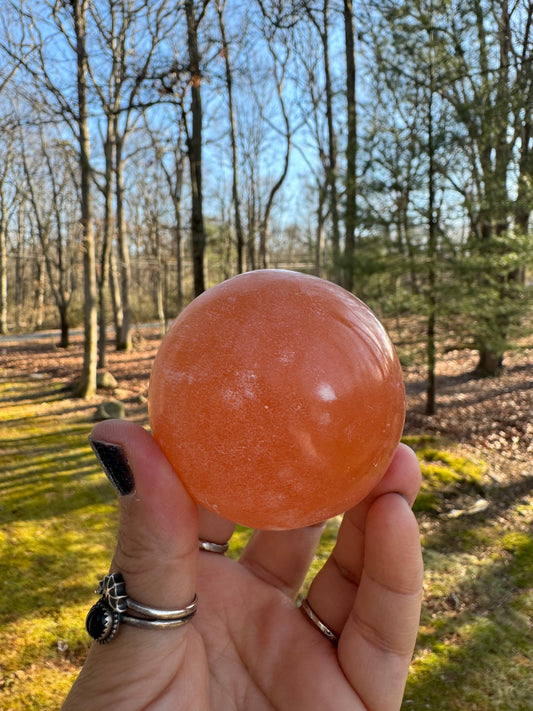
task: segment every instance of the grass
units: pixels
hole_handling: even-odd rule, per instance
[[[86,437],[92,426],[86,410],[80,410],[77,402],[66,400],[60,386],[50,382],[11,378],[0,381],[0,577],[0,634],[3,642],[0,666],[0,708],[11,711],[58,708],[77,674],[88,647],[84,619],[96,581],[93,577],[98,571],[107,571],[116,522],[116,504],[114,495],[99,472]]]
[[[452,451],[438,451],[426,441],[410,441],[419,455],[424,475],[423,485],[416,507],[420,517],[425,564],[425,599],[418,642],[402,709],[446,709],[450,711],[528,711],[533,693],[533,595],[533,483],[530,479],[506,488],[491,490],[484,476],[487,467],[484,462],[471,460]],[[491,504],[478,514],[469,514],[468,502],[485,495]],[[462,516],[448,516],[451,507],[466,501]]]
[[[0,634],[3,643],[0,664],[0,710],[58,709],[78,672],[89,645],[84,628],[85,614],[94,600],[95,576],[107,570],[117,522],[115,494],[98,467],[87,442],[94,406],[67,399],[59,384],[46,379],[3,378],[0,370]],[[424,483],[415,507],[420,521],[426,568],[425,597],[419,637],[402,710],[463,711],[527,711],[533,695],[533,598],[533,500],[530,481],[500,490],[491,489],[486,477],[486,464],[461,451],[457,446],[425,436],[407,439],[417,452],[424,472]],[[338,523],[337,518],[328,525],[306,584],[321,566],[334,544]],[[231,555],[237,556],[249,537],[248,529],[238,528],[232,540]],[[484,496],[491,505],[480,513],[468,514],[470,502]],[[451,510],[463,511],[463,515],[449,516]]]

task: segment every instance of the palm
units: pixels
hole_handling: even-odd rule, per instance
[[[193,624],[203,638],[210,675],[210,693],[213,709],[220,711],[240,710],[267,711],[274,709],[291,711],[336,708],[342,708],[341,699],[350,699],[354,711],[362,708],[341,669],[335,648],[327,639],[322,637],[293,605],[290,598],[277,587],[262,580],[244,566],[227,559],[217,559],[209,553],[201,564],[199,574],[199,594],[204,603]],[[218,581],[214,587],[208,582],[213,580]]]

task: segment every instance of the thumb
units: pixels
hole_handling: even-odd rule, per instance
[[[195,594],[198,553],[198,511],[155,441],[147,431],[132,422],[111,420],[97,424],[90,436],[91,444],[106,474],[119,493],[120,518],[117,545],[110,571],[123,573],[128,598],[146,606],[164,610],[181,610],[190,604]],[[158,707],[170,708],[175,702],[175,697],[184,699],[182,708],[207,708],[199,682],[204,678],[204,663],[200,639],[191,624],[163,629],[139,628],[125,622],[123,617],[116,634],[108,644],[93,644],[81,672],[62,707],[62,711],[92,711],[96,708],[111,708],[115,711],[129,711],[133,708],[151,708],[156,698]],[[192,697],[184,694],[184,689],[191,691]]]
[[[121,572],[124,578],[128,597],[145,605],[160,609],[183,609],[192,601],[195,595],[198,552],[197,507],[186,493],[179,479],[152,436],[140,426],[131,422],[110,420],[96,425],[90,437],[91,444],[106,474],[119,493],[119,506],[120,516],[117,545],[111,567],[111,572]],[[144,639],[149,634],[162,640],[169,637],[170,630],[139,630],[123,623],[116,637],[142,633]]]

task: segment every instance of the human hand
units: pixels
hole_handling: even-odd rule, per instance
[[[133,422],[109,421],[97,424],[91,436],[107,474],[124,494],[135,484],[134,490],[121,496],[118,542],[110,570],[123,572],[129,598],[160,609],[184,608],[198,593],[199,610],[192,620],[179,628],[163,630],[141,629],[123,623],[110,644],[93,644],[85,664],[64,705],[62,711],[134,711],[138,709],[156,711],[364,711],[397,711],[400,707],[419,622],[422,582],[422,566],[418,527],[410,508],[420,485],[420,471],[414,452],[400,444],[385,476],[371,494],[344,516],[333,552],[310,587],[307,600],[320,619],[340,637],[336,646],[324,636],[294,604],[324,527],[314,526],[292,531],[255,531],[238,562],[217,554],[198,550],[198,538],[220,543],[228,541],[235,525],[206,511],[197,509],[151,435]]]

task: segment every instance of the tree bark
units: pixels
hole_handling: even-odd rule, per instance
[[[108,116],[106,138],[104,142],[105,170],[103,190],[104,204],[104,220],[102,244],[100,258],[100,277],[98,285],[99,303],[99,332],[98,367],[102,369],[107,366],[107,307],[106,298],[109,290],[110,280],[110,268],[113,230],[113,212],[112,189],[113,163],[114,139],[113,121]]]
[[[221,37],[223,54],[225,62],[225,73],[230,131],[230,140],[232,159],[232,195],[234,214],[236,242],[237,264],[237,272],[240,273],[244,270],[244,234],[242,225],[238,175],[238,161],[237,148],[236,125],[233,97],[233,74],[229,54],[229,48],[226,34],[223,14],[225,3],[218,0],[216,4],[219,21],[219,26]]]
[[[323,26],[321,33],[324,55],[325,88],[326,98],[326,114],[328,130],[328,164],[326,173],[329,190],[330,215],[332,223],[331,239],[332,245],[332,266],[331,271],[332,279],[337,283],[342,283],[340,236],[337,182],[337,140],[333,120],[333,90],[331,78],[329,43],[329,0],[324,0],[323,9]]]
[[[343,286],[349,291],[353,291],[355,284],[355,232],[357,221],[357,205],[356,201],[357,189],[357,178],[356,174],[357,158],[357,116],[356,93],[356,61],[354,16],[352,0],[344,0],[344,16],[346,67],[347,136],[346,157],[345,202],[345,244],[343,264]]]
[[[35,230],[40,243],[46,271],[59,316],[61,337],[60,337],[59,348],[68,348],[70,344],[69,339],[69,326],[68,311],[72,295],[68,285],[69,270],[67,265],[64,245],[62,221],[62,207],[60,197],[60,189],[57,183],[54,167],[44,137],[41,131],[41,147],[48,173],[52,195],[52,200],[49,210],[45,208],[40,200],[41,196],[42,184],[38,184],[40,189],[37,194],[34,184],[35,167],[28,164],[24,139],[22,133],[20,139],[20,158],[26,180],[28,195],[35,221]],[[35,326],[40,326],[43,318],[44,284],[44,269],[40,269],[39,280],[39,295],[35,301],[37,318]],[[53,219],[56,225],[56,247],[52,255],[52,242],[50,238]]]
[[[182,230],[181,202],[182,180],[182,175],[183,169],[181,163],[176,165],[177,172],[175,189],[172,194],[172,200],[174,212],[175,227],[174,225],[175,237],[176,263],[176,303],[177,313],[180,313],[184,305],[183,292],[183,263]]]
[[[490,241],[493,235],[500,236],[509,228],[510,204],[507,187],[507,173],[512,151],[508,139],[509,117],[511,109],[511,101],[509,81],[510,45],[510,33],[508,3],[504,0],[500,5],[501,13],[499,20],[499,64],[495,84],[495,98],[491,107],[492,115],[485,116],[480,151],[484,185],[484,223],[481,228],[481,242]],[[479,341],[479,358],[476,370],[480,375],[496,376],[502,368],[504,355],[503,345],[495,346],[480,334]],[[484,71],[487,65],[488,44],[484,29],[481,2],[475,3],[480,49],[480,65]],[[500,344],[506,343],[509,323],[506,318],[491,318],[487,330],[496,336],[495,341]],[[497,299],[501,302],[505,301],[505,283],[509,275],[502,274],[498,280],[503,284]],[[480,248],[484,253],[485,247],[480,243]]]
[[[7,218],[4,207],[4,198],[2,193],[0,209],[0,334],[4,335],[8,333],[8,316],[7,305],[8,293],[7,270]]]
[[[187,39],[190,77],[192,129],[187,135],[187,143],[190,172],[192,197],[191,214],[191,238],[194,290],[194,295],[197,296],[205,290],[205,253],[206,239],[203,212],[202,167],[202,137],[203,121],[201,91],[201,83],[202,79],[200,67],[201,57],[198,45],[198,28],[203,14],[203,10],[197,18],[195,0],[186,0],[185,7],[187,26]],[[208,2],[204,2],[204,11]]]
[[[128,351],[132,348],[131,330],[132,324],[131,297],[131,270],[129,250],[124,212],[124,179],[123,175],[124,163],[122,155],[123,145],[123,136],[119,136],[115,126],[115,181],[116,217],[116,229],[119,264],[119,276],[122,310],[122,319],[116,342],[117,350]],[[114,121],[119,121],[117,116]]]
[[[87,99],[87,86],[88,64],[86,49],[86,17],[88,0],[73,0],[72,7],[74,21],[76,45],[78,110],[77,120],[78,128],[81,206],[81,218],[83,253],[84,293],[84,351],[82,372],[77,391],[78,396],[88,399],[96,393],[97,381],[97,297],[95,241],[94,237],[92,207],[90,154],[90,136],[88,122]]]
[[[426,405],[425,411],[427,415],[434,415],[436,406],[436,379],[435,375],[436,361],[436,346],[435,333],[437,305],[435,264],[437,253],[437,227],[435,205],[435,179],[436,175],[435,158],[433,105],[434,97],[433,74],[433,67],[430,63],[430,85],[428,101],[428,127],[427,131],[428,139],[428,253],[427,257],[428,271],[428,285],[426,335],[427,376]],[[432,42],[432,34],[429,41]]]

